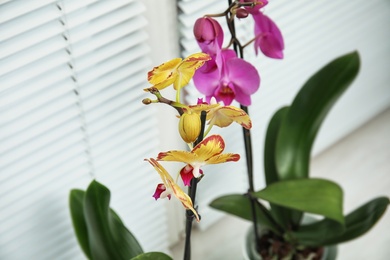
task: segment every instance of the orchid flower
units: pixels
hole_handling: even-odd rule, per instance
[[[153,84],[156,89],[160,90],[165,88],[173,84],[174,89],[177,90],[177,102],[179,99],[179,92],[181,88],[188,84],[197,69],[203,65],[207,61],[211,59],[209,55],[204,53],[197,53],[191,55],[184,59],[178,58],[173,59],[160,65],[155,67],[150,71],[148,73],[148,79],[149,83]]]
[[[208,122],[209,127],[205,132],[206,136],[214,125],[222,128],[228,126],[232,123],[235,122],[239,124],[246,129],[250,129],[252,126],[251,120],[248,114],[243,110],[239,108],[232,106],[224,106],[218,103],[215,103],[215,98],[211,98],[211,105],[209,105],[201,99],[198,100],[198,105],[190,106],[190,109],[194,112],[199,112],[203,110],[207,111],[207,115],[206,119]]]
[[[230,153],[222,154],[225,147],[224,139],[219,135],[211,135],[198,144],[190,151],[179,151],[177,150],[159,153],[156,160],[165,161],[173,161],[186,163],[192,167],[192,172],[194,177],[197,178],[201,175],[200,167],[209,164],[217,164],[232,161],[238,161],[240,158],[239,154],[234,154]]]
[[[210,102],[211,97],[215,97],[218,102],[221,101],[226,105],[230,105],[234,99],[235,100],[245,106],[249,106],[251,103],[251,95],[257,91],[260,85],[260,77],[255,67],[246,61],[237,57],[235,52],[232,50],[221,50],[216,56],[216,65],[217,69],[205,71],[201,69],[196,72],[193,79],[198,90],[206,96],[206,101]]]
[[[176,184],[168,172],[154,159],[150,158],[151,159],[144,159],[147,161],[154,167],[159,174],[164,184],[158,184],[155,194],[153,196],[155,199],[167,197],[170,199],[171,193],[178,199],[179,199],[183,206],[187,209],[191,210],[194,214],[194,215],[198,223],[200,219],[196,211],[193,207],[193,204],[190,197]]]

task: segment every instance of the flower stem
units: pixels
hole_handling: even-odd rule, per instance
[[[247,170],[249,189],[248,188],[249,193],[254,192],[253,167],[253,158],[252,147],[251,134],[249,129],[243,128],[243,135],[245,147]],[[236,37],[236,33],[234,19],[230,19],[227,16],[228,27],[233,39],[233,48],[235,52],[240,56],[238,57],[244,59],[243,49]],[[259,251],[259,241],[260,241],[258,228],[257,224],[256,203],[255,198],[250,198],[251,212],[254,231],[256,249]],[[240,106],[249,116],[248,108],[242,105]],[[232,4],[232,0],[228,0],[229,6]]]
[[[186,210],[186,226],[185,230],[186,234],[185,241],[184,256],[183,260],[190,260],[191,258],[191,239],[192,225],[194,217],[194,213],[190,210]],[[196,210],[195,203],[196,193],[198,181],[198,178],[193,178],[188,189],[188,193],[195,208]],[[202,111],[200,116],[201,122],[201,131],[199,135],[197,140],[194,142],[194,146],[195,146],[203,140],[204,132],[206,121],[206,115],[207,115],[206,111]]]

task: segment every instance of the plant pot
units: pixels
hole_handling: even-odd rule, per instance
[[[255,245],[254,232],[253,225],[252,227],[251,225],[246,234],[243,249],[243,259],[246,260],[262,260],[262,258],[258,252],[256,250]],[[337,255],[337,246],[325,246],[324,249],[323,255],[321,259],[322,260],[335,260]],[[267,232],[267,230],[259,226],[259,230],[260,236]]]

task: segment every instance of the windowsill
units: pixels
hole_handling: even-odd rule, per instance
[[[378,196],[390,196],[390,149],[390,109],[387,110],[316,157],[312,163],[312,177],[320,177],[330,179],[340,184],[344,190],[344,212],[348,213],[355,208]],[[242,259],[241,252],[245,233],[251,223],[232,216],[226,216],[219,222],[206,231],[194,230],[192,240],[192,258],[209,260],[230,259]],[[388,245],[390,240],[390,214],[388,210],[376,226],[366,234],[361,237],[338,247],[338,259],[370,259],[383,260],[387,259],[390,252]],[[172,255],[174,259],[183,259],[183,241],[172,247]]]

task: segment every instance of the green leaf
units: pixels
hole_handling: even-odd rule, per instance
[[[133,258],[130,260],[171,260],[173,259],[169,256],[163,253],[159,252],[150,252],[148,253],[144,253]]]
[[[252,216],[251,212],[252,212],[250,200],[247,196],[239,194],[228,195],[222,196],[212,201],[209,206],[213,208],[236,216],[247,220],[252,221]],[[267,227],[276,233],[280,235],[280,228],[271,221],[269,219],[265,214],[267,214],[272,217],[269,211],[265,208],[261,209],[258,204],[254,204],[256,205],[256,209],[257,223]]]
[[[123,224],[122,222],[115,212],[109,208],[110,196],[110,191],[104,186],[96,181],[92,181],[87,190],[85,195],[84,206],[84,213],[86,221],[88,233],[90,251],[93,259],[130,259],[144,252],[135,238]]]
[[[275,155],[277,139],[278,134],[280,129],[281,123],[283,119],[287,113],[289,108],[287,107],[283,107],[276,112],[271,119],[267,129],[265,141],[264,154],[264,163],[265,177],[266,185],[269,185],[280,180],[278,174],[276,167],[275,159]]]
[[[334,220],[344,225],[344,219],[342,209],[342,205],[343,193],[341,188],[336,183],[322,179],[296,179],[298,180],[279,181],[268,186],[264,189],[254,193],[253,196],[276,204],[297,210],[310,213],[318,214]]]
[[[278,134],[280,129],[281,123],[289,108],[290,107],[283,107],[276,112],[271,119],[270,123],[268,125],[265,142],[264,155],[264,168],[266,184],[269,185],[280,180],[278,174],[276,167],[275,158],[275,153]],[[301,213],[297,212],[293,210],[270,203],[271,213],[274,217],[277,222],[285,229],[293,225],[293,223],[298,222],[301,217]]]
[[[330,220],[326,219],[312,225],[303,226],[294,234],[301,244],[310,246],[325,245],[337,244],[351,240],[352,240],[368,232],[379,220],[386,210],[389,203],[389,198],[383,197],[379,197],[361,206],[349,214],[345,218],[345,231],[340,234],[339,232],[335,232],[335,227]]]
[[[89,242],[86,221],[85,223],[84,208],[84,202],[85,192],[81,190],[74,189],[70,191],[69,200],[69,204],[71,216],[72,221],[75,233],[79,244],[87,258],[91,259],[91,255],[89,247]]]
[[[333,105],[352,82],[358,74],[359,68],[359,56],[356,51],[338,58],[328,64],[315,74],[306,82],[297,95],[283,120],[279,134],[276,147],[276,165],[278,170],[279,178],[283,180],[302,178],[307,178],[309,174],[309,162],[312,145],[322,122]]]

